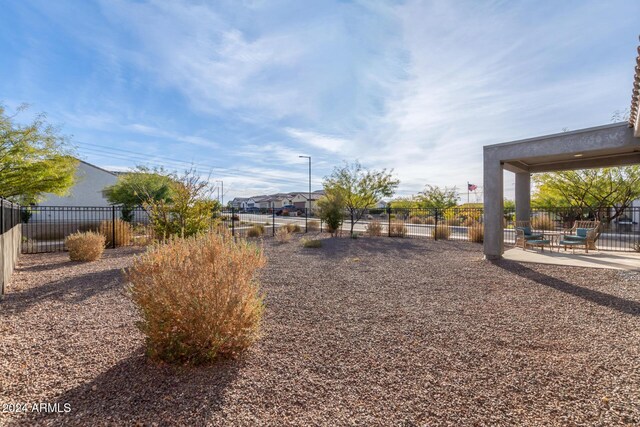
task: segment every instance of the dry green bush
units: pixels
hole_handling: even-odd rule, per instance
[[[553,220],[547,216],[537,216],[531,219],[531,227],[535,230],[544,230],[551,231],[555,230],[555,224]]]
[[[131,244],[132,238],[132,228],[130,223],[117,218],[115,222],[115,246],[127,246]],[[97,231],[105,237],[106,246],[111,247],[113,246],[113,241],[114,222],[110,220],[101,221]]]
[[[303,239],[301,240],[303,248],[318,248],[322,247],[322,240],[316,239]]]
[[[450,227],[444,224],[440,224],[433,228],[432,234],[432,238],[440,240],[445,240],[449,239],[450,235]]]
[[[424,219],[420,217],[415,216],[411,216],[409,220],[411,224],[422,224],[424,223]]]
[[[373,220],[368,223],[367,230],[366,229],[367,234],[371,237],[377,237],[382,235],[382,226],[381,222],[376,220]]]
[[[70,259],[73,261],[94,261],[100,258],[105,248],[105,237],[101,234],[88,231],[90,232],[79,232],[71,234],[65,239],[65,244],[69,252]]]
[[[259,247],[242,239],[236,240],[227,232],[205,234],[183,239],[174,237],[165,244],[154,245],[144,254],[134,259],[133,266],[125,273],[130,286],[130,294],[142,317],[139,327],[146,337],[147,354],[153,359],[169,362],[198,364],[209,362],[219,357],[234,357],[251,345],[258,337],[263,310],[263,299],[254,273],[265,264],[265,259]]]
[[[309,232],[319,232],[321,227],[320,221],[316,220],[309,220],[307,226]]]
[[[390,237],[405,237],[407,231],[406,227],[403,222],[399,221],[392,221],[389,227],[390,227],[389,234]]]
[[[289,231],[289,227],[280,227],[276,232],[275,236],[276,240],[280,243],[286,243],[290,241],[292,237],[292,233]]]
[[[477,243],[483,243],[484,235],[484,228],[482,224],[476,224],[469,227],[468,228],[468,237],[469,241]]]
[[[286,225],[286,229],[287,229],[289,233],[300,233],[301,231],[301,229],[300,225],[292,223],[290,223]]]
[[[265,230],[265,229],[264,225],[260,224],[254,224],[247,232],[247,237],[259,237],[263,235]]]

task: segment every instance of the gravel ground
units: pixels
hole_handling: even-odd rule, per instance
[[[58,415],[2,415],[1,424],[272,425],[528,425],[640,425],[640,287],[637,275],[615,271],[482,261],[480,244],[413,239],[357,239],[327,239],[322,249],[303,249],[297,242],[281,245],[264,242],[269,261],[261,276],[267,304],[262,339],[240,359],[197,368],[159,366],[147,362],[143,355],[143,340],[135,328],[136,315],[123,293],[120,270],[131,262],[132,249],[106,250],[104,260],[88,264],[70,263],[62,253],[24,256],[0,309],[0,402],[69,402],[72,412]]]

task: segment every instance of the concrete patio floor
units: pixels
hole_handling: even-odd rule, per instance
[[[538,249],[528,249],[525,251],[521,248],[512,248],[505,251],[503,257],[505,259],[520,262],[545,264],[610,269],[636,271],[640,271],[640,253],[620,252],[589,251],[588,255],[583,250],[577,250],[573,254],[571,250],[557,252],[557,249],[551,250],[547,249],[543,252]]]

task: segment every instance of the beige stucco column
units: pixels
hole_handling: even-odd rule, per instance
[[[499,159],[496,159],[492,153],[485,150],[484,155],[484,183],[484,253],[486,259],[498,259],[502,257],[504,241],[503,220],[503,167]]]
[[[515,193],[516,215],[516,221],[530,221],[531,187],[531,177],[530,173],[527,172],[523,173],[515,173]]]

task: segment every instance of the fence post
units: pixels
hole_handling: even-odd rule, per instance
[[[435,215],[434,228],[433,237],[434,235],[434,240],[438,240],[438,233],[437,229],[438,225],[438,216],[439,218],[438,208],[435,208]]]
[[[308,208],[305,207],[305,233],[308,233]]]
[[[116,209],[115,205],[112,205],[112,248],[115,249],[116,247]]]
[[[275,209],[272,209],[272,236],[275,236]]]
[[[388,237],[391,237],[391,209],[390,207],[386,210],[388,210]]]
[[[0,199],[0,236],[2,233],[3,235],[5,231],[4,226],[4,200],[2,199]]]
[[[235,236],[235,209],[233,206],[231,209],[231,220],[232,236]]]

